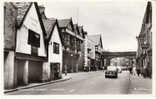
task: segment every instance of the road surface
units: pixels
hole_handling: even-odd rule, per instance
[[[25,94],[32,95],[69,95],[88,95],[92,94],[96,95],[100,94],[104,95],[105,94],[113,94],[111,95],[118,94],[127,94],[132,93],[133,89],[135,89],[134,86],[130,85],[132,84],[132,81],[130,81],[130,75],[128,71],[124,71],[121,73],[119,73],[118,78],[105,78],[104,76],[104,72],[103,71],[99,71],[95,72],[90,72],[72,73],[67,75],[72,77],[72,79],[67,81],[50,84],[37,87],[26,89],[24,89],[17,91],[9,93],[6,94],[13,95],[27,95]]]

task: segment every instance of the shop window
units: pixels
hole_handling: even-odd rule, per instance
[[[58,54],[59,54],[59,44],[55,42],[53,44],[53,53]]]

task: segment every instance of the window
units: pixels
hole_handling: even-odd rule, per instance
[[[55,42],[53,44],[53,53],[58,54],[59,54],[59,44]]]
[[[95,46],[95,50],[98,51],[98,46]]]
[[[29,29],[28,32],[29,32],[28,37],[28,44],[29,44],[34,47],[38,47],[36,48],[40,47],[40,35],[37,33],[36,33],[33,31]]]
[[[40,46],[40,35],[37,33],[36,33],[33,31],[29,29],[28,32],[28,44],[32,45],[31,46],[31,54],[35,56],[39,55],[38,54],[38,49]]]

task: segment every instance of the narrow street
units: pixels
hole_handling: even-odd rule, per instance
[[[89,72],[71,73],[67,75],[72,77],[72,79],[67,81],[51,84],[45,85],[38,87],[31,88],[29,89],[25,89],[9,93],[6,94],[13,95],[27,95],[25,94],[32,95],[41,95],[45,94],[52,95],[66,95],[64,94],[73,95],[73,94],[77,95],[82,94],[80,95],[95,94],[93,95],[100,94],[136,94],[140,92],[137,91],[141,91],[140,94],[141,94],[142,90],[138,90],[141,84],[141,88],[145,87],[132,76],[131,77],[128,71],[124,71],[121,73],[119,73],[119,75],[117,79],[113,78],[107,78],[107,80],[104,76],[104,72],[102,71],[98,71],[96,72]],[[150,94],[151,92],[151,86],[147,86],[149,87],[147,89],[143,89],[144,94]],[[147,85],[153,85],[151,84],[147,83],[149,84]],[[141,81],[142,83],[144,82],[142,81]],[[149,82],[151,82],[150,80]],[[144,81],[145,83],[145,80]]]

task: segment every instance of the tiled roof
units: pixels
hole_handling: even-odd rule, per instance
[[[50,34],[51,33],[53,28],[54,28],[56,21],[57,20],[47,19],[42,18],[42,19],[46,32],[47,36],[46,34],[46,38],[49,38]]]
[[[17,12],[17,8],[10,2],[5,2],[4,5],[5,8],[4,13],[4,47],[5,49],[9,49],[14,50],[15,49],[15,45],[16,41],[15,42],[16,32],[16,24],[15,26],[16,22]]]
[[[60,19],[62,20],[58,20],[58,24],[60,28],[64,28],[68,26],[67,25],[71,22],[71,19]]]
[[[101,35],[99,34],[95,35],[88,35],[88,39],[89,39],[95,42],[96,46],[97,45],[100,43],[100,39]]]
[[[14,2],[13,4],[17,9],[18,10],[17,13],[18,13],[17,18],[17,25],[19,26],[21,23],[24,17],[24,16],[26,13],[31,3],[32,2]]]

